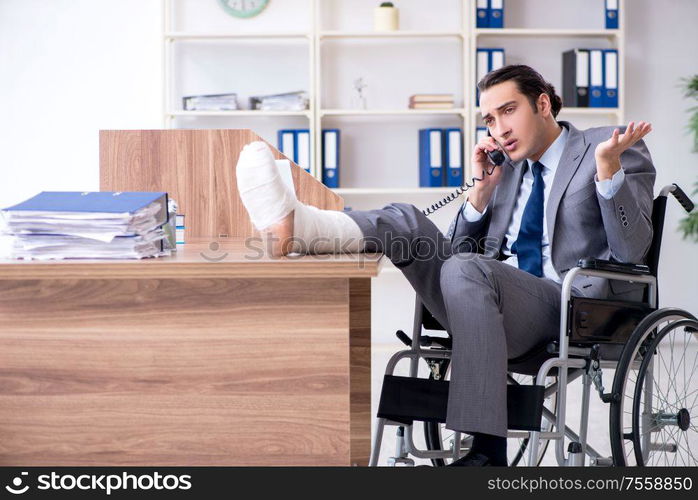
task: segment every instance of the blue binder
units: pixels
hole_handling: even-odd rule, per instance
[[[296,142],[296,134],[294,129],[282,129],[277,132],[277,148],[289,159],[295,163],[297,163]]]
[[[619,29],[618,6],[618,0],[605,0],[605,21],[606,29]]]
[[[476,144],[480,142],[483,138],[487,136],[487,128],[485,127],[476,127],[475,142]]]
[[[603,51],[604,61],[603,68],[604,76],[604,98],[603,107],[618,108],[618,51],[615,49],[607,49]]]
[[[160,203],[160,209],[156,216],[157,226],[168,223],[168,197],[167,192],[61,192],[44,191],[29,199],[3,210],[11,212],[33,211],[50,212],[68,212],[116,214],[125,213],[132,214],[154,203]]]
[[[489,28],[489,18],[490,14],[489,9],[489,0],[477,0],[476,7],[476,28]]]
[[[482,79],[489,71],[490,64],[489,49],[481,48],[477,48],[476,53],[476,84],[482,80]],[[479,97],[480,93],[478,89],[476,85],[476,104],[479,106]]]
[[[461,128],[448,128],[443,130],[443,134],[444,168],[446,172],[445,181],[446,186],[463,186],[463,155],[462,132]]]
[[[504,0],[489,0],[489,28],[503,28],[504,10]]]
[[[322,134],[322,149],[323,153],[322,170],[322,181],[328,188],[339,188],[339,182],[340,135],[339,129],[323,129]]]
[[[310,173],[311,159],[310,134],[309,129],[297,129],[295,132],[295,148],[296,154],[295,163],[309,173]]]
[[[600,49],[594,49],[589,51],[590,56],[589,57],[590,62],[589,73],[589,107],[603,107],[605,102],[605,98],[603,67],[603,51]]]
[[[437,128],[419,129],[419,153],[420,187],[439,187],[443,186],[443,164],[442,143],[443,131]]]
[[[477,80],[476,84],[489,72],[499,69],[505,65],[505,52],[503,48],[478,48],[476,52],[476,76]],[[479,107],[479,90],[476,85],[476,102]]]

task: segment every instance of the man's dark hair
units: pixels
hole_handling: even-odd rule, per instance
[[[549,83],[536,71],[532,68],[526,65],[509,65],[493,71],[485,75],[477,85],[480,93],[495,85],[511,80],[515,82],[519,91],[527,97],[535,113],[537,113],[537,100],[540,95],[544,93],[549,96],[551,104],[551,110],[554,117],[556,118],[562,106],[562,99],[557,95],[553,86]]]

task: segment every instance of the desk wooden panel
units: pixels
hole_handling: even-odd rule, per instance
[[[142,261],[0,262],[0,465],[334,465],[367,464],[370,446],[370,278],[380,271],[380,255],[363,255],[361,267],[356,256],[340,256],[246,260],[239,242],[221,243],[218,254],[229,253],[221,262],[207,262],[202,255],[213,256],[208,243],[189,244],[175,257]]]
[[[170,197],[178,202],[180,214],[186,214],[187,239],[225,234],[229,237],[247,237],[257,234],[238,195],[235,173],[239,153],[247,143],[265,140],[248,129],[196,130],[171,129],[167,130],[100,130],[100,191],[167,191]],[[342,210],[344,204],[343,199],[292,162],[292,174],[297,198],[303,202],[324,209]],[[287,159],[273,145],[269,144],[275,159]]]

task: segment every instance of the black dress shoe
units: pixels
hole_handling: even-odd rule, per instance
[[[493,465],[490,460],[487,456],[481,453],[470,451],[464,456],[448,465],[449,466],[458,467],[477,466],[475,467],[486,466],[491,466]]]

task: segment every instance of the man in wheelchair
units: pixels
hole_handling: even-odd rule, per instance
[[[645,263],[653,238],[653,186],[656,172],[643,138],[652,130],[649,123],[641,122],[621,128],[603,127],[579,130],[567,122],[555,120],[563,104],[552,86],[530,67],[516,64],[491,72],[478,83],[481,113],[489,134],[474,147],[471,157],[472,172],[480,179],[467,191],[467,198],[445,236],[422,211],[409,204],[394,203],[377,210],[347,212],[325,211],[299,203],[284,187],[268,147],[262,142],[245,146],[237,166],[237,179],[241,198],[255,226],[269,236],[271,254],[345,252],[382,252],[401,270],[428,311],[447,330],[452,340],[446,428],[473,435],[468,454],[450,464],[458,466],[507,465],[507,362],[559,337],[563,280],[582,258],[638,264]],[[572,296],[631,301],[642,300],[647,282],[612,281],[604,270],[581,275],[571,289]],[[501,167],[494,167],[486,153],[501,149],[507,156]]]

